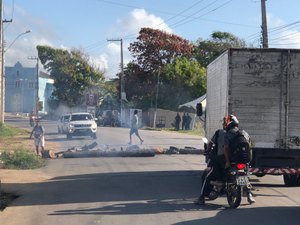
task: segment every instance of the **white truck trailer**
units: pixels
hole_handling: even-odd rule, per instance
[[[221,129],[222,119],[225,115],[230,114],[236,115],[240,123],[240,127],[249,133],[255,145],[253,149],[253,157],[250,172],[258,176],[262,176],[267,174],[278,175],[283,175],[285,184],[289,186],[300,186],[300,50],[292,49],[250,49],[229,49],[207,66],[207,85],[206,128],[206,137],[211,138],[216,129]]]

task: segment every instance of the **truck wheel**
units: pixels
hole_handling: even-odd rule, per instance
[[[285,185],[290,187],[295,186],[300,186],[300,176],[297,174],[284,174],[283,177]]]
[[[95,132],[92,136],[93,139],[97,139],[97,136]]]
[[[264,174],[263,174],[259,173],[261,174],[255,174],[255,176],[260,177],[262,177],[266,175]]]

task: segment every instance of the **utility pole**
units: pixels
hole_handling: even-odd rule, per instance
[[[266,1],[268,0],[261,0],[261,4],[262,20],[262,27],[261,25],[262,31],[262,47],[264,48],[268,48],[268,33],[267,26],[266,9]]]
[[[4,51],[3,34],[3,2],[4,1],[0,0],[0,40],[1,54],[1,58],[0,81],[0,122],[4,123],[4,84],[5,86],[4,79]]]
[[[37,61],[36,68],[36,84],[35,88],[36,86],[35,102],[35,112],[37,117],[38,115],[38,111],[39,95],[39,58],[35,56],[28,57],[29,60],[35,60]]]
[[[156,128],[157,112],[157,108],[158,96],[159,92],[160,78],[160,69],[158,70],[157,81],[156,91],[155,102],[155,107],[154,116],[153,123],[153,127]]]
[[[126,95],[124,81],[124,73],[123,56],[123,39],[108,39],[107,41],[111,42],[114,41],[120,42],[121,54],[121,74],[119,78],[120,88],[120,92],[121,92],[120,96],[121,106],[121,126],[123,126],[124,125],[125,117],[124,109],[123,100],[126,100]]]
[[[11,21],[13,20],[3,20],[3,2],[4,1],[0,0],[0,38],[1,58],[0,63],[1,61],[0,72],[0,122],[4,123],[5,105],[5,65],[4,52],[5,54],[4,45],[4,38],[3,23],[13,22]]]

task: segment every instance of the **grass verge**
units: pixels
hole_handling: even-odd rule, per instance
[[[28,138],[30,133],[28,130],[16,128],[2,123],[0,123],[0,168],[5,169],[33,169],[41,167],[45,165],[45,160],[37,156],[34,152],[34,148],[33,141]]]
[[[205,132],[201,124],[200,123],[196,123],[193,130],[178,130],[178,131],[174,128],[152,128],[148,127],[143,129],[149,130],[166,131],[181,133],[186,134],[194,135],[205,136]]]

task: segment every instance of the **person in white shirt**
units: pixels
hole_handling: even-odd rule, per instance
[[[140,137],[138,130],[138,110],[134,110],[134,113],[133,118],[131,122],[130,135],[130,139],[129,144],[132,144],[132,134],[136,134],[136,135],[139,139],[141,144],[142,144],[144,140]]]

